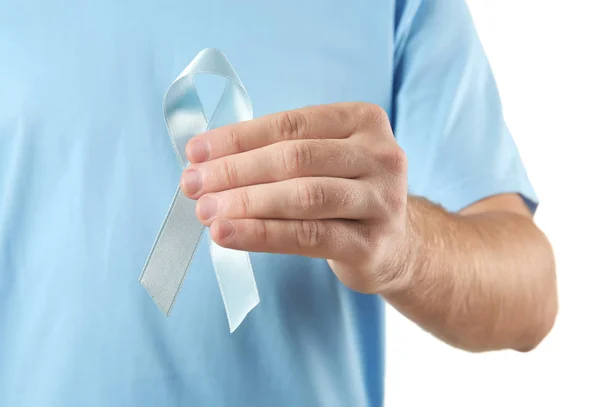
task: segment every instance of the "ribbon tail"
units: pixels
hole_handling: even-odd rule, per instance
[[[194,255],[196,248],[204,230],[204,226],[194,217],[196,201],[189,199],[178,188],[140,277],[140,281],[159,308],[165,315],[169,316],[180,288]]]
[[[231,334],[235,331],[249,313],[253,309],[259,304],[260,300],[249,256],[247,252],[223,248],[210,239],[210,250],[216,277],[224,304]]]

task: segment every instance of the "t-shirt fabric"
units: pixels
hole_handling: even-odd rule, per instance
[[[170,318],[163,316],[138,279],[179,181],[181,169],[172,148],[163,118],[162,97],[174,79],[202,48],[217,48],[226,54],[249,92],[256,116],[312,105],[346,101],[375,102],[387,110],[399,145],[407,152],[410,191],[456,211],[486,196],[515,191],[535,210],[537,199],[503,117],[496,84],[464,0],[310,0],[298,1],[170,0],[6,0],[0,10],[0,407],[145,407],[149,406],[376,407],[383,405],[385,345],[384,304],[380,296],[359,294],[341,285],[324,260],[288,255],[250,253],[261,301],[232,335],[229,330],[206,239],[201,241]]]

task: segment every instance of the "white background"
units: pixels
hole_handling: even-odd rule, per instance
[[[548,405],[582,407],[591,406],[600,407],[600,267],[600,193],[600,155],[598,149],[600,134],[600,2],[593,0],[547,1],[539,0],[469,0],[469,4],[475,23],[498,82],[507,121],[541,201],[535,221],[547,234],[554,246],[558,269],[560,310],[554,329],[539,348],[529,353],[503,352],[472,354],[454,349],[438,341],[390,309],[388,315],[386,406],[536,407]]]

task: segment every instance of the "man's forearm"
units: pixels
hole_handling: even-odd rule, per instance
[[[542,232],[524,215],[499,211],[468,215],[451,214],[423,199],[408,197],[408,215],[410,247],[407,251],[406,267],[402,267],[403,272],[383,295],[389,303],[424,329],[451,345],[473,352],[504,349],[527,351],[533,349],[549,332],[554,322],[557,310],[556,282],[552,249]]]

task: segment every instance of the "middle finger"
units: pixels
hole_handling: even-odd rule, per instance
[[[294,178],[322,176],[326,177],[355,178],[365,175],[369,172],[368,153],[365,148],[347,140],[325,139],[327,140],[300,140],[286,141],[270,145],[257,149],[197,164],[192,164],[186,168],[182,176],[181,185],[182,190],[190,199],[197,199],[202,195],[209,192],[215,192],[252,185],[281,181]]]

